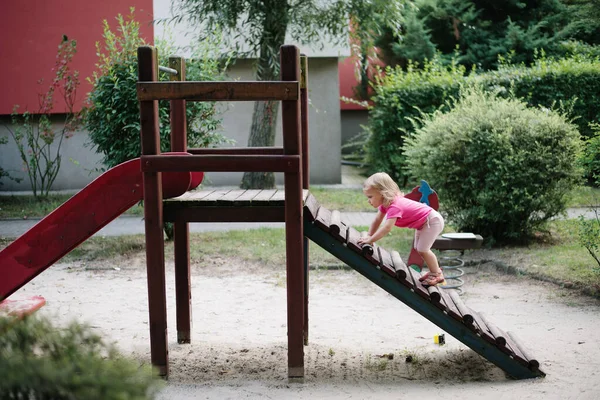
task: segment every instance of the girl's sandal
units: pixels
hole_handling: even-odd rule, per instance
[[[434,286],[445,281],[445,279],[442,273],[436,273],[438,274],[430,273],[429,272],[429,276],[421,283],[425,286]]]
[[[428,271],[427,273],[426,271],[423,275],[419,277],[419,281],[422,282],[427,279],[428,279],[429,275],[430,277],[430,272]]]

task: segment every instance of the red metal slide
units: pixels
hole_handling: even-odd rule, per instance
[[[143,188],[140,158],[123,163],[107,171],[93,181],[0,252],[0,302],[5,299],[121,214],[143,199]],[[202,172],[170,172],[162,174],[163,198],[176,197],[197,186],[201,183],[203,176]],[[169,153],[184,155],[188,153]]]

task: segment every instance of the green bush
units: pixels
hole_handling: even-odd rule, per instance
[[[123,162],[140,156],[141,152],[139,104],[137,98],[136,86],[138,78],[137,57],[137,48],[145,43],[139,36],[139,24],[131,16],[126,21],[120,14],[117,18],[119,25],[117,35],[111,31],[108,23],[104,20],[104,32],[105,44],[103,50],[98,44],[99,63],[97,64],[98,70],[90,80],[94,85],[89,97],[89,106],[85,113],[85,124],[90,134],[91,145],[104,156],[103,163],[106,168],[111,168]],[[193,147],[209,147],[228,141],[218,131],[222,121],[215,103],[205,102],[187,102],[186,114],[187,118],[188,146]],[[216,43],[203,42],[193,51],[202,61],[190,62],[187,66],[187,80],[214,80],[223,79],[225,66],[210,56],[217,48]],[[161,151],[170,151],[170,134],[169,101],[159,101],[159,123]],[[159,47],[159,65],[168,65],[167,55],[173,55],[174,49],[163,42],[164,46]],[[165,73],[161,73],[161,80],[169,80]]]
[[[0,399],[28,399],[37,400],[44,399],[61,400],[80,399],[99,400],[142,399],[153,398],[161,383],[149,366],[141,366],[136,362],[120,355],[113,346],[108,345],[87,326],[73,322],[65,328],[55,328],[48,319],[32,316],[22,319],[7,317],[0,317],[0,369],[2,376],[0,380]]]
[[[379,79],[375,88],[374,105],[369,111],[369,138],[366,145],[366,162],[369,173],[380,171],[385,171],[397,181],[401,186],[405,186],[407,178],[402,168],[405,163],[405,158],[400,149],[403,145],[406,134],[413,131],[415,119],[419,117],[421,113],[431,113],[436,110],[445,107],[445,102],[449,97],[458,94],[460,86],[464,79],[465,69],[457,66],[444,67],[436,59],[426,63],[421,70],[417,65],[411,64],[405,72],[398,68],[394,69],[388,68],[384,77]]]
[[[461,87],[477,83],[491,91],[500,93],[505,97],[515,96],[524,100],[531,106],[551,109],[559,105],[571,111],[570,115],[584,138],[588,138],[594,135],[589,123],[600,121],[600,64],[596,59],[577,55],[566,59],[556,60],[545,60],[542,55],[530,69],[522,65],[511,65],[503,64],[498,71],[466,75],[464,69],[456,66],[445,67],[437,60],[427,63],[423,69],[409,68],[406,72],[399,68],[386,70],[386,76],[377,83],[373,104],[369,111],[368,138],[365,163],[369,164],[369,172],[386,171],[401,185],[408,178],[402,168],[407,159],[401,150],[406,136],[414,132],[419,125],[418,119],[422,113],[429,114],[439,109],[446,110],[448,101],[457,96]]]
[[[408,140],[404,150],[407,157],[407,166],[412,176],[427,180],[438,191],[444,211],[459,230],[479,233],[491,242],[525,242],[549,220],[566,211],[566,196],[579,182],[581,174],[575,161],[581,145],[577,128],[561,114],[555,111],[530,108],[523,101],[501,98],[477,88],[472,88],[464,91],[449,112],[438,112],[424,119],[424,125]]]

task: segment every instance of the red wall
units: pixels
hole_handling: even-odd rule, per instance
[[[135,7],[135,16],[140,25],[140,35],[149,43],[153,42],[153,27],[151,23],[153,14],[153,0],[131,0],[127,3],[120,0],[87,1],[83,0],[3,0],[0,9],[0,87],[2,91],[0,98],[0,114],[11,114],[14,104],[20,105],[19,112],[27,110],[34,112],[38,110],[38,93],[46,91],[54,77],[53,68],[58,47],[63,34],[77,41],[77,53],[74,57],[70,68],[79,71],[81,84],[77,96],[79,109],[91,87],[86,81],[87,77],[91,76],[97,61],[95,42],[102,42],[103,20],[107,20],[114,32],[116,23],[115,17],[120,13],[125,16],[130,14],[130,7]],[[65,108],[58,95],[56,99],[54,112],[63,112]],[[43,79],[43,83],[38,86],[38,80]]]

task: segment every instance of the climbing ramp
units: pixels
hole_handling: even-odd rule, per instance
[[[539,363],[513,334],[503,331],[488,320],[483,314],[475,312],[465,304],[454,290],[442,290],[436,287],[424,287],[419,280],[419,273],[405,265],[397,251],[389,251],[375,244],[371,246],[361,246],[357,242],[360,237],[359,232],[341,220],[339,211],[322,207],[310,192],[305,200],[304,213],[304,235],[345,263],[454,337],[503,370],[511,377],[517,379],[524,379],[546,376],[539,368]]]

